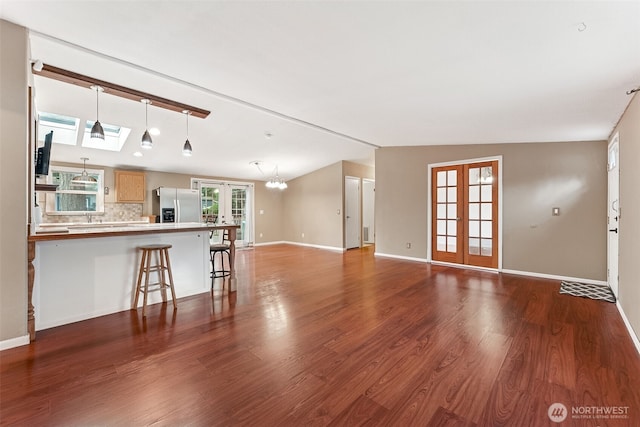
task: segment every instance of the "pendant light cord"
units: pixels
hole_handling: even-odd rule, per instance
[[[99,122],[99,91],[100,91],[98,86],[96,86],[96,121]]]

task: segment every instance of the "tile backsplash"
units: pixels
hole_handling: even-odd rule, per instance
[[[129,221],[148,220],[147,216],[142,217],[143,204],[135,203],[112,203],[104,202],[104,214],[94,214],[92,220],[95,222]],[[42,223],[58,223],[81,222],[87,222],[87,215],[49,215],[43,212],[42,219]]]

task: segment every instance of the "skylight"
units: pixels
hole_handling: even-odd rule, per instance
[[[53,139],[53,143],[69,145],[76,145],[79,124],[80,120],[77,118],[50,113],[44,112],[38,112],[38,141],[44,141],[44,136],[51,131],[54,131]]]
[[[120,151],[129,136],[131,129],[120,126],[103,123],[101,123],[105,134],[105,141],[96,141],[90,139],[90,134],[94,121],[86,121],[82,143],[82,147],[91,148],[114,151]]]
[[[53,143],[77,146],[78,136],[78,132],[80,128],[80,119],[78,118],[45,112],[38,112],[38,141],[43,142],[46,134],[54,130]],[[94,122],[92,121],[86,121],[82,138],[82,147],[113,151],[120,151],[129,136],[131,129],[116,125],[102,123],[105,134],[105,141],[94,141],[90,139],[90,132]]]

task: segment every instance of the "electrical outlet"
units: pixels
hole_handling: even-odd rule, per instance
[[[301,233],[301,237],[304,238],[305,236],[305,234],[303,233]]]
[[[409,249],[411,249],[411,243],[409,242],[406,243],[406,248]]]
[[[259,236],[260,237],[262,238],[263,237],[263,233],[260,233]]]

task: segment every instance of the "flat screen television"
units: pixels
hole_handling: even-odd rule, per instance
[[[50,155],[53,136],[53,131],[51,131],[45,135],[44,146],[37,149],[35,172],[35,176],[47,176],[49,171]]]

